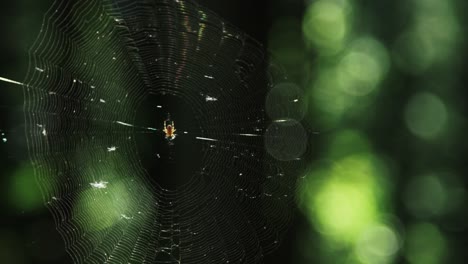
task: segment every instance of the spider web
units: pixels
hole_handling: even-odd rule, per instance
[[[281,69],[269,60],[261,45],[211,12],[190,1],[164,0],[148,1],[62,0],[55,2],[46,15],[41,31],[30,52],[30,66],[24,84],[26,131],[28,146],[37,181],[71,258],[77,263],[258,263],[267,254],[277,248],[294,212],[294,186],[301,155],[305,152],[306,135],[301,125],[300,91],[292,89]],[[163,123],[169,115],[175,125],[177,136],[171,145],[164,138]]]

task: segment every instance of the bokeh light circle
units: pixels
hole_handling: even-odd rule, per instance
[[[405,110],[405,121],[408,128],[414,135],[424,139],[433,139],[442,131],[447,121],[448,115],[446,107],[444,103],[440,98],[433,94],[428,92],[422,92],[413,96],[408,103]]]
[[[384,263],[389,263],[389,259],[391,259],[398,251],[400,247],[399,239],[397,233],[390,227],[381,223],[376,225],[372,226],[365,230],[359,239],[356,246],[356,252],[360,260],[364,263],[371,263],[375,264]]]
[[[296,84],[288,82],[284,82],[276,85],[270,90],[267,96],[266,101],[266,109],[267,113],[271,119],[276,120],[282,120],[291,119],[299,121],[303,119],[306,112],[308,103],[305,99],[303,91],[299,88]]]
[[[272,123],[265,132],[265,146],[268,153],[277,160],[284,161],[289,161],[298,159],[306,152],[307,146],[307,134],[303,126],[298,121],[290,119],[291,120],[278,120]]]

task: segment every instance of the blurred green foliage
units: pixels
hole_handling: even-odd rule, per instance
[[[42,209],[43,205],[43,199],[40,191],[35,181],[30,179],[34,179],[34,172],[32,166],[24,164],[17,169],[12,175],[10,179],[9,194],[9,200],[10,206],[17,210],[30,212],[35,210]]]
[[[463,69],[463,58],[466,54],[466,31],[460,9],[464,5],[459,1],[415,0],[403,1],[312,0],[307,2],[301,27],[304,49],[294,54],[306,54],[302,78],[309,103],[309,122],[320,135],[310,138],[316,158],[310,161],[309,168],[298,185],[298,203],[313,230],[310,235],[317,238],[298,241],[309,244],[298,247],[301,263],[460,263],[465,253],[449,246],[451,239],[460,235],[466,228],[465,220],[467,203],[466,182],[461,177],[464,171],[462,153],[466,153],[466,144],[457,144],[467,124],[462,102],[456,96],[466,96],[463,86],[467,79],[460,74]]]

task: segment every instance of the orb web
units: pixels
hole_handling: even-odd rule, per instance
[[[291,125],[284,134],[278,125],[282,121],[269,118],[265,109],[265,99],[272,88],[287,81],[283,71],[270,60],[260,44],[211,12],[191,1],[163,0],[72,0],[56,1],[45,16],[41,31],[30,52],[30,66],[24,84],[26,131],[30,155],[37,181],[71,258],[77,263],[256,263],[279,246],[282,236],[289,224],[294,210],[293,196],[296,176],[303,151],[293,151],[289,146],[300,146],[305,137],[291,130]],[[164,136],[164,121],[174,121],[176,137],[170,143]],[[265,142],[282,142],[275,145],[273,157],[266,149]],[[295,98],[292,102],[279,102],[281,109],[292,107],[300,100]],[[302,135],[300,122],[293,122]],[[273,124],[274,132],[266,133]],[[285,146],[288,152],[282,155]]]

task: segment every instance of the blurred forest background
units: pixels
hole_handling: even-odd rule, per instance
[[[297,182],[297,217],[278,252],[265,257],[265,263],[412,263],[417,264],[466,263],[468,256],[466,248],[468,221],[467,167],[468,141],[465,136],[468,129],[466,77],[468,63],[467,34],[468,28],[467,1],[463,0],[254,0],[200,0],[199,2],[263,43],[307,95],[308,107],[307,123],[315,132],[310,137],[311,154],[308,158],[307,170]],[[0,87],[0,170],[1,176],[0,263],[70,263],[51,217],[43,205],[38,188],[30,178],[32,171],[27,159],[27,149],[24,140],[21,87],[1,82]],[[22,81],[28,65],[28,49],[40,30],[43,15],[52,1],[17,0],[0,2],[0,59],[0,76]]]

